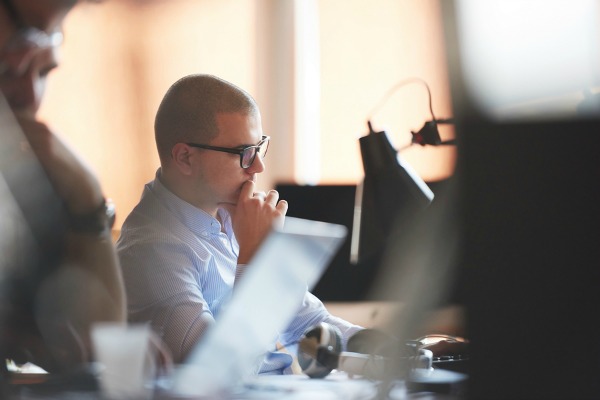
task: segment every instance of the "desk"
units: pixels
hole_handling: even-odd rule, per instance
[[[371,398],[375,385],[371,382],[355,379],[349,379],[343,372],[336,372],[322,380],[312,380],[303,375],[271,376],[260,376],[252,383],[253,387],[245,393],[238,393],[225,399],[271,398],[284,400],[289,399],[336,399],[345,400],[358,399],[362,400]],[[384,328],[389,320],[402,312],[402,304],[387,302],[357,302],[355,303],[326,303],[325,305],[332,314],[368,328]],[[93,390],[67,391],[63,390],[75,390],[73,385],[65,384],[61,387],[56,384],[49,393],[31,389],[21,390],[10,397],[0,397],[12,400],[37,400],[41,399],[80,400],[99,400],[103,398]],[[455,307],[447,307],[431,313],[423,327],[424,332],[441,332],[460,335],[462,328],[462,311]],[[421,391],[410,393],[400,383],[391,393],[388,399],[409,400],[458,400],[463,396]],[[154,400],[190,400],[180,397],[171,395],[163,390],[154,396]]]
[[[276,399],[281,400],[367,400],[371,399],[386,400],[460,400],[464,397],[459,394],[446,394],[422,391],[418,392],[409,392],[403,382],[399,381],[392,385],[388,397],[378,397],[377,387],[376,383],[360,379],[351,379],[344,373],[338,372],[330,374],[326,379],[310,379],[305,376],[295,375],[259,376],[247,383],[245,387],[226,396],[219,396],[218,400]],[[96,391],[83,391],[67,390],[42,392],[38,390],[24,390],[4,398],[11,400],[108,400]],[[149,395],[148,400],[201,400],[197,398],[178,396],[161,390]],[[202,400],[212,400],[203,397]],[[119,398],[114,400],[128,400]]]
[[[401,314],[403,307],[402,303],[386,301],[362,301],[360,302],[325,302],[324,305],[331,314],[358,325],[368,328],[377,328],[385,330],[389,322]],[[435,310],[424,316],[422,325],[419,330],[418,336],[433,333],[444,333],[450,335],[465,337],[465,320],[464,311],[461,307],[449,305]]]

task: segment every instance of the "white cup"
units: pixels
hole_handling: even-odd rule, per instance
[[[114,323],[97,323],[92,328],[92,339],[97,361],[100,365],[100,386],[103,398],[125,400],[151,399],[153,389],[153,381],[156,375],[156,356],[154,347],[150,345],[152,333],[151,328],[145,324],[134,324],[126,325]]]

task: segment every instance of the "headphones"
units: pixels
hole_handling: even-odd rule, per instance
[[[345,372],[351,377],[357,375],[368,379],[382,381],[405,380],[408,390],[463,395],[466,388],[467,376],[466,372],[448,366],[464,368],[468,360],[467,341],[458,337],[437,334],[424,336],[416,340],[411,340],[404,343],[376,329],[364,329],[350,337],[347,344],[348,351],[342,351],[342,332],[335,326],[323,322],[306,330],[298,345],[298,361],[303,373],[312,378],[324,378],[334,369]]]
[[[431,369],[433,353],[429,350],[421,349],[409,342],[403,346],[395,339],[379,330],[373,329],[365,329],[358,332],[349,339],[347,345],[348,351],[342,351],[342,335],[340,330],[335,326],[322,322],[306,330],[299,343],[297,358],[302,371],[311,378],[324,378],[334,369],[346,372],[350,375],[357,375],[372,379],[382,379],[389,376],[390,372],[404,373],[415,368]]]

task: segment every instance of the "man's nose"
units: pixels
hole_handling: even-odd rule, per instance
[[[251,174],[258,173],[262,173],[265,169],[265,165],[263,159],[260,154],[256,154],[256,156],[251,166],[247,169],[248,173],[253,173]]]

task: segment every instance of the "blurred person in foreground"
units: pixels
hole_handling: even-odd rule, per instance
[[[169,88],[160,105],[155,120],[155,137],[161,165],[153,181],[145,186],[141,200],[124,222],[117,247],[122,266],[128,301],[129,322],[148,322],[168,346],[176,362],[182,362],[218,317],[222,307],[245,272],[250,261],[274,224],[283,225],[288,206],[286,200],[279,200],[278,191],[256,192],[257,176],[265,170],[264,162],[270,138],[263,134],[259,109],[253,98],[245,91],[226,81],[210,75],[190,75],[180,79]],[[292,323],[278,339],[282,344],[297,343],[306,329],[325,321],[340,328],[344,346],[349,337],[363,328],[329,314],[320,300],[307,292]],[[266,356],[261,366],[260,373],[292,373],[293,358],[289,354],[274,352]],[[285,269],[285,259],[280,266]]]
[[[49,72],[58,66],[56,50],[62,41],[61,24],[79,0],[0,0],[0,109],[2,116],[0,148],[4,157],[0,177],[10,190],[4,190],[0,205],[3,220],[0,235],[2,257],[0,263],[0,356],[2,371],[6,373],[6,358],[18,364],[30,362],[52,372],[62,372],[72,370],[93,359],[90,330],[93,323],[100,321],[126,323],[125,296],[120,268],[111,236],[111,228],[114,216],[106,202],[98,180],[88,166],[45,124],[35,117],[41,102]],[[43,172],[60,207],[54,210],[44,196],[38,196],[37,185],[31,185],[26,167],[28,158],[34,160]],[[49,223],[32,217],[47,215]],[[15,200],[16,209],[9,209],[10,200]],[[17,214],[19,206],[27,223]],[[43,186],[44,179],[36,181]]]

